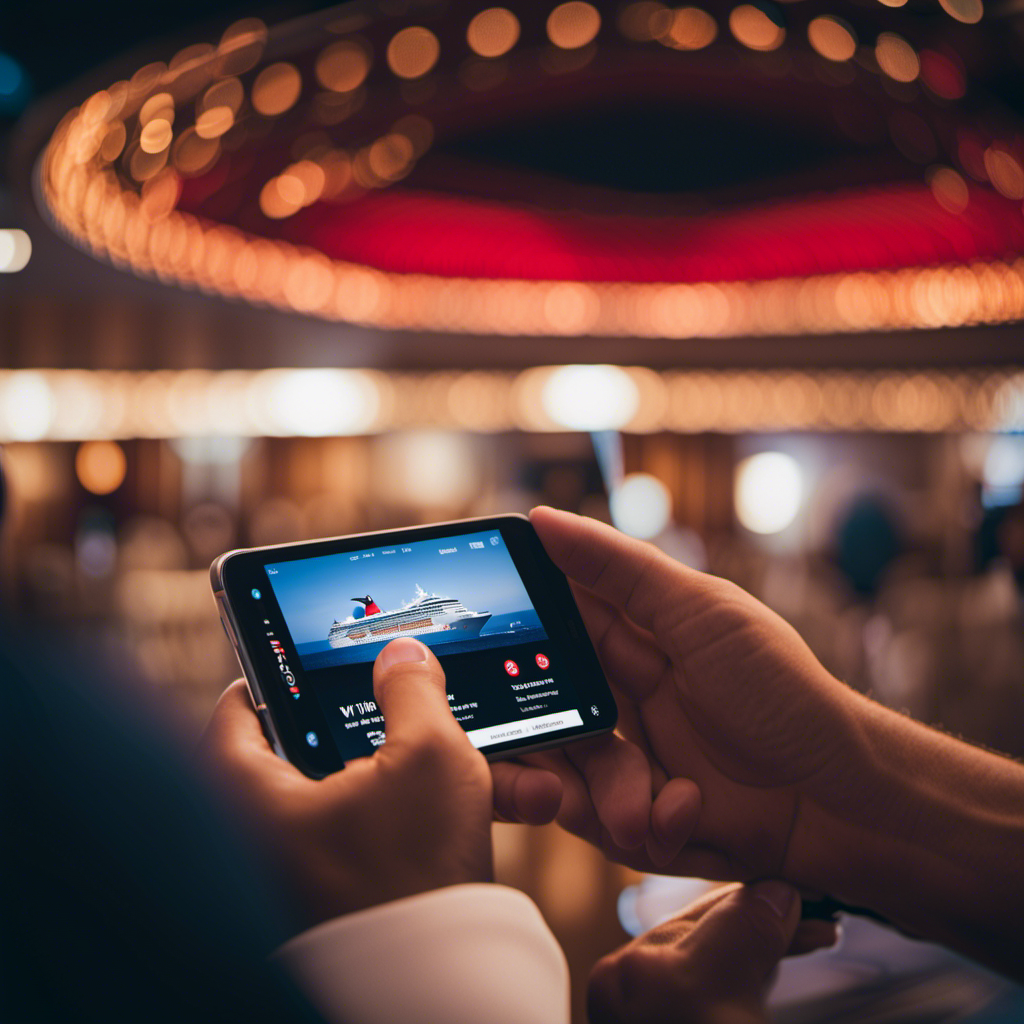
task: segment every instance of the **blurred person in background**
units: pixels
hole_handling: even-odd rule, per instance
[[[1012,574],[1019,592],[1024,595],[1024,500],[1013,505],[995,507],[987,510],[981,521],[975,540],[975,551],[977,567],[984,572],[994,563],[1003,562]]]
[[[861,495],[842,513],[836,527],[835,546],[835,559],[837,566],[854,594],[861,600],[874,599],[881,589],[888,569],[905,549],[896,515],[886,500],[878,495]]]

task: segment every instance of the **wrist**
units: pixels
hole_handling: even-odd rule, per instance
[[[857,906],[871,908],[911,934],[946,944],[1008,973],[1019,972],[1023,950],[1018,924],[1024,909],[1024,767],[950,737],[854,694],[855,741],[847,752],[847,764],[837,775],[833,793],[802,797],[785,866],[794,881]]]

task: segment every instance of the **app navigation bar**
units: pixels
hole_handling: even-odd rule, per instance
[[[466,731],[471,743],[478,748],[489,745],[538,736],[545,733],[583,725],[583,721],[578,711],[573,708],[567,711]]]

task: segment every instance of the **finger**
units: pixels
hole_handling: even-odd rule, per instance
[[[558,775],[551,771],[513,762],[495,762],[491,766],[494,791],[494,807],[496,814],[506,821],[535,825],[546,824],[554,820],[558,813],[562,800],[562,783]]]
[[[618,610],[578,583],[572,587],[576,602],[605,673],[613,687],[632,700],[639,702],[649,695],[671,669],[669,660],[650,635],[636,626]]]
[[[649,831],[652,796],[651,770],[647,758],[635,744],[613,734],[599,739],[571,745],[565,748],[566,754],[582,775],[598,818],[617,846],[625,850],[636,849],[644,843]]]
[[[378,654],[373,667],[374,694],[385,720],[386,745],[418,744],[430,737],[440,738],[457,746],[470,745],[468,738],[454,718],[447,699],[445,675],[439,663],[428,647],[412,637],[403,637],[392,641]]]
[[[269,756],[277,759],[265,736],[258,716],[253,706],[247,684],[242,678],[231,683],[218,700],[200,743],[200,754],[204,756]]]
[[[658,615],[666,609],[666,595],[671,593],[675,612],[685,613],[685,606],[700,599],[706,590],[705,576],[669,558],[651,545],[626,536],[613,528],[588,518],[542,506],[531,510],[530,518],[549,556],[566,575],[587,587],[613,606],[622,609],[641,627],[657,634]]]
[[[696,784],[689,779],[677,778],[667,782],[656,795],[651,810],[651,827],[646,843],[647,852],[652,862],[659,867],[664,867],[675,859],[695,830],[699,819],[701,807],[701,794]]]
[[[801,955],[835,946],[839,939],[840,927],[837,922],[820,920],[802,920],[786,953],[787,956]]]
[[[656,869],[641,845],[634,849],[626,849],[614,838],[598,816],[589,787],[580,770],[563,750],[524,755],[521,761],[551,772],[559,778],[562,788],[561,804],[557,814],[557,821],[561,827],[601,850],[609,859],[641,871],[651,871]]]
[[[752,998],[759,998],[770,976],[793,942],[800,920],[800,896],[793,887],[780,881],[771,880],[759,882],[736,889],[713,906],[682,939],[679,945],[680,952],[686,956],[687,969],[712,988],[730,987],[734,995],[747,994]]]
[[[608,858],[641,871],[650,871],[658,869],[641,847],[630,849],[621,846],[622,834],[616,840],[599,817],[590,788],[580,769],[567,755],[566,749],[525,755],[519,761],[557,776],[561,785],[561,803],[557,813],[557,821],[562,828],[602,850]],[[678,856],[672,864],[673,873],[684,874],[686,869],[677,870]],[[615,816],[613,811],[610,816],[614,822]],[[722,873],[717,877],[728,877]]]

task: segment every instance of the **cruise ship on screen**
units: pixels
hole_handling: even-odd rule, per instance
[[[453,634],[448,639],[454,640],[477,636],[491,616],[489,612],[469,611],[460,600],[427,593],[417,585],[415,598],[399,609],[382,611],[369,595],[350,599],[362,606],[346,619],[333,622],[327,638],[332,649],[360,644],[386,641],[405,635],[420,635],[449,631]]]

